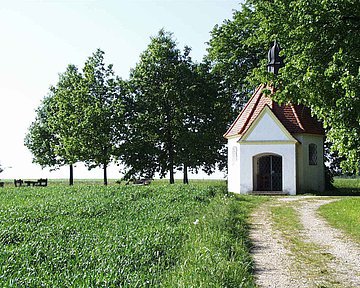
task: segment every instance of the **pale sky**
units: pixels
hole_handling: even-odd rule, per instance
[[[210,38],[210,32],[216,24],[220,24],[226,19],[231,19],[234,9],[240,9],[240,0],[122,0],[92,0],[30,0],[26,1],[10,0],[0,0],[0,33],[1,37],[0,88],[1,105],[0,112],[0,164],[4,167],[10,167],[0,174],[0,178],[5,179],[21,178],[25,179],[38,178],[68,178],[68,167],[50,173],[48,169],[42,170],[40,166],[32,164],[32,155],[23,144],[28,127],[35,118],[35,110],[48,92],[50,85],[55,85],[58,80],[58,74],[64,72],[68,64],[75,64],[81,70],[86,59],[99,47],[105,52],[105,63],[114,65],[115,72],[124,79],[128,78],[130,68],[135,67],[141,52],[145,50],[150,41],[150,37],[156,35],[161,28],[173,32],[180,48],[186,45],[192,47],[192,57],[199,62],[206,53],[206,43]],[[102,178],[102,171],[95,169],[90,171],[78,164],[74,171],[75,178]],[[108,174],[109,178],[121,178],[118,167],[111,167]],[[207,178],[204,174],[191,176],[193,178]],[[216,173],[212,178],[222,178],[223,174]],[[177,172],[176,177],[182,177]]]

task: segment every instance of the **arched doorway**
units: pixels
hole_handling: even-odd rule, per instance
[[[265,155],[261,155],[254,158],[255,169],[254,178],[254,187],[256,191],[282,191],[282,157],[278,155],[270,154]]]

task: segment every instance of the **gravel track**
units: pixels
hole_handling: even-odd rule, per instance
[[[253,245],[251,252],[253,254],[254,264],[254,272],[256,283],[259,287],[307,287],[300,279],[291,273],[292,260],[290,258],[288,251],[284,246],[284,241],[281,237],[280,232],[273,229],[267,204],[265,204],[252,215],[252,228],[249,235]]]
[[[329,226],[325,220],[317,214],[318,208],[322,205],[336,201],[339,199],[333,199],[329,200],[304,201],[302,205],[296,209],[299,211],[301,221],[304,227],[303,235],[309,241],[318,244],[321,248],[320,253],[328,253],[333,256],[328,265],[335,273],[335,277],[339,282],[346,283],[352,287],[360,287],[360,246],[354,243],[341,231]]]
[[[314,247],[319,247],[317,252],[321,254],[327,254],[332,256],[326,264],[328,269],[333,272],[331,276],[335,283],[342,283],[339,287],[360,287],[360,246],[354,243],[340,231],[329,226],[326,221],[319,216],[317,211],[320,206],[340,199],[328,199],[321,197],[285,197],[276,199],[259,207],[252,216],[251,220],[252,226],[250,233],[250,237],[253,244],[252,254],[254,261],[254,272],[256,283],[259,287],[277,287],[281,288],[296,287],[318,287],[314,281],[310,281],[306,276],[307,271],[311,271],[311,267],[305,267],[299,271],[294,269],[295,257],[285,247],[285,239],[282,238],[281,232],[276,230],[271,220],[271,215],[269,209],[272,205],[288,205],[298,211],[300,220],[305,229],[298,231],[300,237],[307,242],[314,243]],[[319,274],[318,278],[319,280],[324,276]]]

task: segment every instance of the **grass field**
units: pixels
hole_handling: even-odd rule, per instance
[[[348,178],[335,178],[334,181],[334,185],[335,189],[331,191],[326,191],[323,193],[319,193],[319,195],[338,196],[360,196],[360,178],[352,178],[354,179]]]
[[[360,197],[345,197],[339,201],[325,205],[320,208],[320,214],[328,220],[330,224],[337,228],[344,230],[347,233],[352,236],[354,240],[360,243]],[[336,189],[336,193],[333,195],[342,196],[360,196],[360,178],[353,179],[349,179],[337,178],[334,182]]]
[[[0,190],[0,287],[27,287],[253,287],[254,283],[251,273],[252,264],[248,253],[249,245],[247,238],[248,228],[246,222],[249,211],[264,198],[244,197],[227,195],[224,182],[211,181],[194,183],[190,185],[168,185],[164,182],[153,183],[149,186],[124,186],[114,185],[108,186],[79,184],[72,187],[50,182],[50,187],[24,187],[18,188],[7,186]]]
[[[328,220],[330,224],[335,227],[343,230],[353,237],[354,240],[360,243],[360,197],[348,197],[339,201],[332,203],[320,207],[320,214]]]

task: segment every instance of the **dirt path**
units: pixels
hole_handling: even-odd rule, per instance
[[[268,210],[268,206],[265,204],[252,215],[252,229],[250,232],[250,238],[253,244],[252,252],[253,256],[255,269],[254,272],[256,280],[256,284],[260,287],[308,287],[306,285],[302,286],[303,282],[289,272],[291,271],[292,260],[288,250],[285,248],[284,241],[281,236],[279,231],[276,231],[273,227],[270,214]]]
[[[285,198],[278,198],[261,206],[253,215],[252,220],[252,228],[250,236],[254,246],[252,252],[254,260],[256,284],[261,287],[360,287],[360,246],[352,242],[340,231],[330,227],[325,220],[318,216],[317,210],[320,206],[337,200],[315,197],[287,197]],[[311,253],[318,255],[322,260],[326,259],[322,269],[313,269],[312,264],[304,262],[299,264],[299,260],[296,253],[292,253],[288,240],[283,237],[282,231],[278,231],[273,223],[270,210],[272,206],[279,206],[279,205],[293,208],[298,214],[300,223],[304,227],[293,235],[294,238],[300,237],[301,240],[309,244],[313,247]],[[325,270],[328,274],[324,275]]]
[[[331,269],[335,271],[337,280],[343,283],[347,283],[353,287],[360,287],[360,247],[348,239],[349,238],[340,231],[329,226],[326,221],[317,215],[317,210],[320,206],[335,201],[333,200],[317,200],[315,201],[307,201],[297,209],[299,212],[301,221],[304,227],[303,235],[310,241],[320,245],[321,248],[320,253],[328,253],[332,255],[332,259],[328,264]]]

